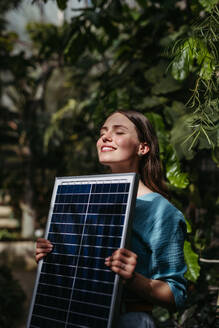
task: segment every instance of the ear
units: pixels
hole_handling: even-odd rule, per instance
[[[139,155],[137,156],[142,156],[146,155],[149,151],[150,149],[147,143],[145,141],[144,143],[140,143],[137,154]]]

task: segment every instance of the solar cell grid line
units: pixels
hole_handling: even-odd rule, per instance
[[[134,173],[126,173],[124,174],[114,174],[56,178],[52,196],[47,225],[45,233],[45,238],[50,240],[54,246],[53,251],[44,258],[39,264],[34,290],[27,323],[27,328],[70,328],[74,327],[93,328],[112,328],[118,315],[122,287],[119,276],[115,274],[104,264],[105,258],[111,255],[113,251],[121,247],[127,247],[130,236],[130,231],[138,184],[138,176]]]

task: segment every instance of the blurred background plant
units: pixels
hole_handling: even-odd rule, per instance
[[[219,12],[217,0],[183,1],[123,1],[115,0],[77,1],[63,0],[51,1],[35,0],[29,8],[38,10],[39,18],[33,17],[28,20],[25,31],[19,34],[10,21],[19,15],[19,8],[27,10],[27,2],[11,0],[0,6],[0,102],[1,174],[0,181],[2,193],[10,196],[8,201],[19,224],[14,230],[3,229],[0,239],[33,239],[36,234],[44,229],[55,176],[92,174],[105,172],[97,162],[95,145],[100,125],[108,114],[117,109],[136,109],[148,116],[157,131],[164,170],[174,204],[185,213],[188,229],[188,239],[185,245],[185,257],[188,265],[189,297],[186,309],[181,313],[171,314],[158,308],[155,313],[160,327],[213,327],[215,323],[215,312],[217,289],[216,251],[218,247],[218,209],[219,203],[217,183],[218,179],[219,150],[218,125],[218,83],[219,79],[218,58]],[[214,261],[209,263],[203,262],[206,258]],[[2,197],[2,206],[7,205]]]

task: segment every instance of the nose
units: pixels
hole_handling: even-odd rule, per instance
[[[112,136],[110,132],[111,131],[108,131],[104,133],[102,137],[102,139],[104,142],[108,141],[112,141]]]

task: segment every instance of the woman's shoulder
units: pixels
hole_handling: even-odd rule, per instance
[[[174,217],[184,221],[184,217],[181,211],[175,207],[172,203],[160,194],[155,192],[150,192],[152,193],[145,194],[137,198],[136,203],[136,208],[137,210],[147,212],[147,215],[151,215],[155,218],[159,218],[165,216],[165,217],[174,216]]]
[[[137,198],[136,205],[136,222],[135,224],[141,228],[145,227],[147,232],[157,232],[159,236],[161,231],[167,236],[175,233],[178,229],[186,235],[186,224],[184,216],[181,211],[176,208],[173,204],[164,197],[158,193],[153,192],[148,194],[143,195]]]

